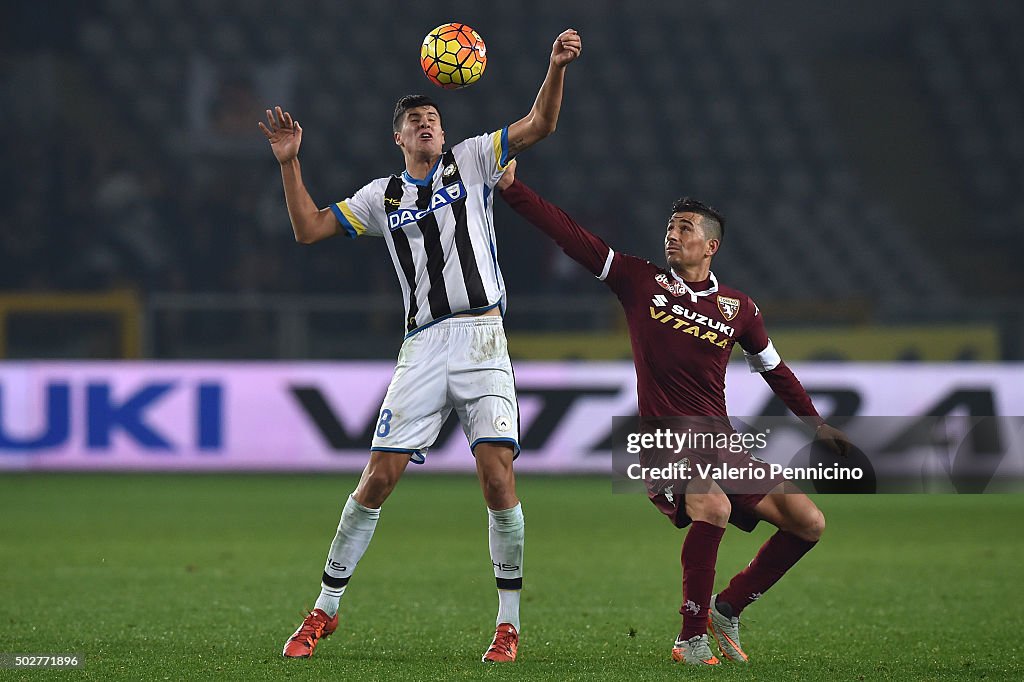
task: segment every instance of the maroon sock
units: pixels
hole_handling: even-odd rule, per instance
[[[680,640],[686,640],[705,633],[707,629],[708,608],[713,590],[718,549],[725,529],[702,521],[696,521],[691,524],[683,544],[681,553],[683,584],[683,604],[679,612],[684,616]]]
[[[811,549],[815,546],[816,542],[806,541],[790,533],[779,530],[761,547],[751,563],[731,580],[727,588],[718,595],[717,604],[727,603],[732,609],[732,616],[738,616],[743,609],[755,601],[774,584]]]

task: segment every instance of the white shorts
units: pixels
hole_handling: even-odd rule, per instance
[[[472,449],[480,442],[508,443],[519,454],[519,416],[512,368],[501,316],[449,317],[404,340],[394,375],[382,404],[371,450],[408,453],[412,462],[423,464],[429,447],[433,445],[443,424],[454,408]]]

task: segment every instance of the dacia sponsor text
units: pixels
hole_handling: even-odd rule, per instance
[[[434,193],[428,207],[424,209],[403,208],[388,213],[387,217],[390,231],[394,231],[417,222],[430,213],[462,199],[466,196],[466,189],[461,181],[441,188]]]

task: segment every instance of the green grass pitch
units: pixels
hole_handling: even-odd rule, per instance
[[[1024,495],[818,497],[829,524],[824,539],[779,585],[743,614],[743,639],[752,664],[697,671],[670,662],[669,651],[679,625],[681,532],[674,530],[641,495],[612,495],[609,479],[520,477],[519,486],[527,521],[526,569],[520,661],[493,668],[478,662],[493,632],[496,599],[486,543],[486,516],[476,480],[410,471],[385,507],[374,540],[343,598],[341,628],[308,660],[282,660],[280,648],[316,597],[324,558],[353,476],[4,475],[0,480],[0,653],[76,653],[84,656],[84,669],[59,673],[69,679],[603,680],[720,679],[725,680],[1024,679],[1020,640],[1024,567]],[[719,554],[719,587],[747,562],[771,531],[764,523],[751,536],[730,528]],[[57,673],[6,669],[0,679],[41,679]]]

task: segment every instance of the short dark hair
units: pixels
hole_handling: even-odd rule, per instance
[[[725,228],[725,221],[724,216],[712,207],[698,200],[688,197],[684,197],[673,202],[671,213],[691,212],[702,216],[702,227],[709,226],[705,231],[705,239],[717,239],[721,242],[724,236]]]
[[[440,118],[440,110],[436,103],[427,96],[418,94],[402,96],[397,102],[394,110],[393,121],[393,129],[396,133],[401,129],[402,121],[405,114],[408,110],[424,106],[431,106],[437,111]]]

